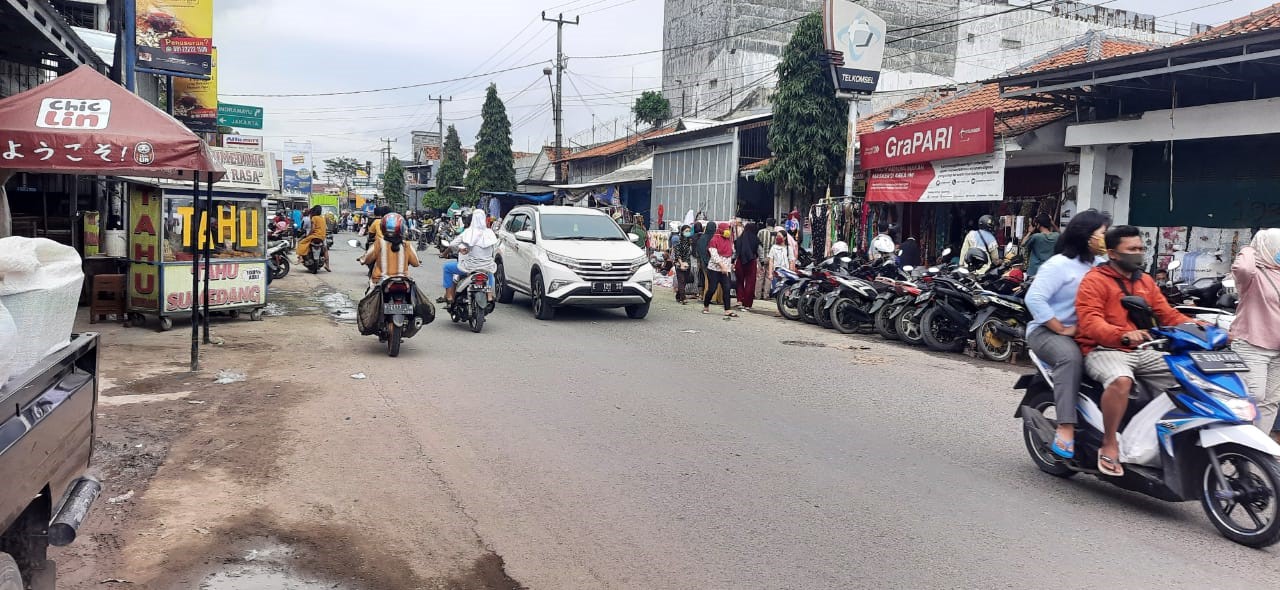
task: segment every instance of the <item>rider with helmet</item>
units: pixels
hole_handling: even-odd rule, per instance
[[[458,276],[482,270],[488,274],[488,284],[491,288],[494,283],[494,273],[497,269],[494,257],[498,240],[495,232],[486,225],[487,216],[484,211],[477,209],[472,212],[471,225],[452,240],[449,247],[458,249],[458,258],[445,263],[443,269],[443,283],[446,293],[440,303],[452,303],[455,293],[455,283]],[[493,295],[490,291],[488,299],[493,300]]]
[[[408,266],[419,267],[420,263],[413,248],[403,244],[406,233],[406,221],[399,213],[388,213],[380,221],[382,238],[373,240],[366,253],[359,261],[363,264],[370,265],[372,270],[370,276],[371,284],[375,286],[381,283],[386,277],[408,277]]]
[[[962,259],[969,270],[974,273],[979,275],[983,274],[989,270],[993,262],[1000,259],[1000,253],[999,244],[994,235],[995,226],[993,215],[982,215],[979,220],[977,229],[969,232],[964,241],[961,250]],[[986,254],[986,260],[981,260],[982,254]]]
[[[871,240],[871,258],[873,261],[894,258],[897,248],[891,233],[892,227],[890,224],[881,222],[878,226],[878,234]]]

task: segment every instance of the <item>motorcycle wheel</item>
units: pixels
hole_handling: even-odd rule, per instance
[[[388,324],[387,346],[387,350],[389,357],[396,357],[399,355],[402,336],[402,329],[393,323]]]
[[[832,329],[834,326],[831,320],[831,308],[823,310],[821,298],[815,300],[813,308],[813,314],[819,326],[825,329]]]
[[[1239,445],[1232,444],[1216,447],[1218,466],[1229,489],[1223,489],[1211,463],[1205,466],[1202,481],[1201,503],[1208,517],[1223,536],[1237,543],[1254,548],[1263,548],[1280,541],[1280,465],[1275,457],[1257,450]],[[1235,498],[1220,497],[1235,494]]]
[[[837,299],[830,309],[829,318],[830,324],[838,331],[843,334],[853,334],[859,332],[862,326],[862,322],[858,321],[854,316],[858,308],[856,302],[848,298],[841,297]]]
[[[1040,443],[1033,433],[1032,429],[1024,423],[1023,428],[1023,439],[1027,450],[1033,461],[1040,470],[1056,477],[1069,478],[1078,473],[1065,465],[1045,444]],[[1055,399],[1052,389],[1045,385],[1041,385],[1041,389],[1032,397],[1026,405],[1039,412],[1050,422],[1057,426]]]
[[[483,292],[473,294],[471,303],[472,307],[469,322],[470,329],[474,333],[480,333],[484,325],[486,312],[488,303]]]
[[[779,292],[775,299],[779,313],[783,317],[789,320],[795,321],[801,319],[798,296],[797,298],[794,293],[794,285],[790,285]]]
[[[898,334],[902,341],[914,345],[920,345],[924,344],[921,328],[920,317],[921,311],[917,308],[908,306],[895,318],[895,326]]]
[[[801,295],[799,306],[803,321],[810,324],[818,325],[818,319],[816,314],[817,298],[809,294]]]
[[[894,316],[891,306],[885,305],[878,310],[873,319],[875,331],[888,340],[898,340],[899,337],[895,323],[893,320]]]
[[[272,276],[273,280],[278,280],[283,278],[288,275],[291,269],[291,264],[287,258],[288,257],[280,257],[280,259],[274,262],[275,266],[275,270]]]
[[[984,322],[975,333],[975,347],[983,357],[996,362],[1004,362],[1009,360],[1013,353],[1014,347],[1014,341],[1005,337],[996,330],[995,325],[1007,323],[994,317]]]
[[[952,322],[937,307],[931,306],[922,315],[920,321],[921,334],[925,343],[930,349],[941,352],[959,352],[963,350],[967,339],[967,334],[955,335],[958,331],[951,326]]]

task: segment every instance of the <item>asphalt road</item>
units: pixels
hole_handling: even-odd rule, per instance
[[[413,439],[381,442],[422,449],[485,545],[503,557],[509,574],[530,588],[970,588],[1060,586],[1261,588],[1280,582],[1276,550],[1256,551],[1234,545],[1217,534],[1197,504],[1168,504],[1106,485],[1087,476],[1063,481],[1036,471],[1021,444],[1013,370],[957,355],[944,356],[756,314],[729,321],[675,304],[671,292],[662,293],[646,321],[630,321],[621,310],[563,310],[551,323],[534,320],[526,297],[498,308],[479,335],[442,317],[404,345],[401,358],[389,359],[371,336],[354,350],[382,386],[393,411],[412,427]],[[365,277],[345,243],[333,251],[334,272],[321,280],[358,297]],[[414,274],[433,297],[439,294],[439,259],[430,251]]]

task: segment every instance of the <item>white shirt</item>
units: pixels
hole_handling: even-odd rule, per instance
[[[781,268],[790,269],[791,263],[790,248],[785,244],[780,245],[775,243],[770,248],[768,254],[768,258],[774,269]]]

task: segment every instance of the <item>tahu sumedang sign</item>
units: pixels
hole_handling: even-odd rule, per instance
[[[825,47],[830,52],[840,52],[844,63],[832,63],[838,91],[854,93],[871,93],[876,89],[882,68],[887,31],[886,21],[860,5],[848,0],[824,0],[824,21]]]
[[[135,23],[136,60],[138,66],[178,74],[210,75],[213,58],[213,0],[133,0],[136,8]]]

